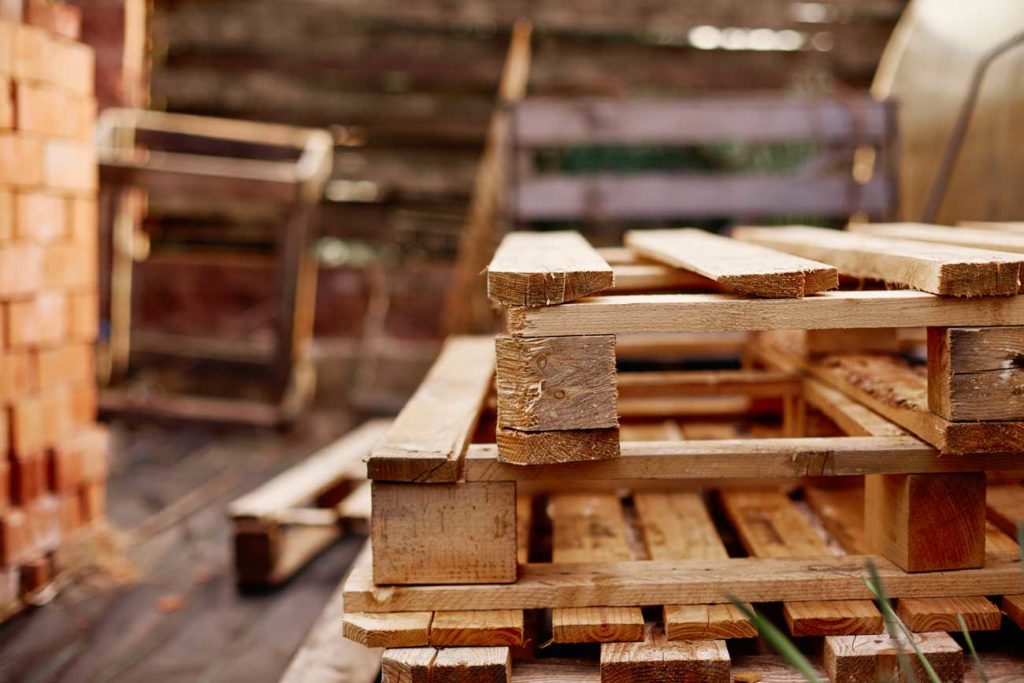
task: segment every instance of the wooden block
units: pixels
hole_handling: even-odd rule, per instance
[[[853,277],[883,280],[933,294],[965,297],[1014,295],[1018,292],[1020,267],[1023,257],[1003,252],[885,238],[826,229],[800,226],[761,228],[738,228],[732,233],[738,238],[836,266],[841,274]]]
[[[45,142],[43,152],[43,182],[48,188],[68,191],[93,192],[98,188],[98,166],[95,146],[90,142],[51,139]]]
[[[1024,487],[1016,484],[1008,485],[989,485],[986,490],[986,501],[989,519],[1000,529],[1011,536],[1016,537],[1018,525],[1024,522]]]
[[[865,478],[865,537],[869,548],[887,558],[908,572],[931,571],[985,566],[985,475],[981,473],[948,474],[870,475]]]
[[[7,185],[17,188],[34,187],[39,185],[43,180],[43,145],[37,140],[16,134],[0,132],[0,184]]]
[[[24,510],[17,508],[10,508],[0,518],[0,565],[7,567],[21,563],[32,556],[31,538],[27,518]]]
[[[596,336],[573,336],[529,339],[501,336],[496,339],[496,373],[498,421],[501,426],[522,431],[538,431],[607,428],[618,427],[615,352],[615,337],[611,335]]]
[[[851,635],[864,634],[870,635],[882,633],[884,629],[884,621],[880,612],[871,601],[861,600],[838,600],[834,601],[800,602],[786,602],[783,606],[783,613],[788,627],[793,636]]]
[[[830,679],[835,683],[871,683],[880,680],[908,681],[900,670],[897,655],[901,647],[886,636],[867,637],[861,636],[830,636],[825,639],[823,658],[824,667]],[[944,683],[963,680],[964,672],[963,651],[947,633],[924,633],[915,635],[916,645]],[[914,680],[928,680],[928,675],[908,645],[902,645],[912,669]]]
[[[10,451],[15,458],[32,457],[41,452],[47,445],[46,420],[46,403],[38,393],[30,396],[26,396],[14,402],[10,408]]]
[[[546,464],[613,459],[620,456],[619,428],[551,431],[545,432],[526,432],[498,427],[496,434],[499,461],[522,465]]]
[[[462,646],[467,647],[492,646],[522,646],[524,642],[524,615],[522,610],[481,610],[479,611],[440,611],[435,613],[430,627],[429,644],[440,647]]]
[[[1020,629],[1024,629],[1024,595],[1008,595],[1003,597],[1001,604],[1002,610],[1011,621]]]
[[[67,344],[51,348],[38,350],[34,353],[35,371],[38,387],[43,390],[66,384],[90,382],[94,379],[94,351],[91,344]]]
[[[688,640],[704,640],[746,638],[754,638],[758,636],[758,631],[747,616],[736,606],[729,604],[720,605],[668,605],[664,607],[663,618],[667,640],[671,641]]]
[[[7,323],[8,327],[7,338],[9,346],[14,347],[36,346],[59,343],[68,336],[69,322],[68,298],[62,293],[53,291],[39,292],[34,298],[9,302],[7,309]]]
[[[455,647],[438,650],[433,662],[430,683],[508,683],[511,678],[511,653],[508,647]]]
[[[584,607],[582,608],[558,608],[552,610],[552,640],[556,643],[607,643],[641,641],[644,636],[644,621],[642,611],[634,607]]]
[[[671,681],[683,683],[726,683],[731,680],[731,662],[725,642],[721,640],[689,641],[667,641],[661,631],[650,627],[647,636],[641,643],[605,643],[601,645],[600,662],[602,683],[638,683],[650,681]]]
[[[31,294],[38,290],[42,283],[42,252],[39,247],[32,245],[13,244],[4,246],[0,251],[0,299],[23,296]]]
[[[98,482],[83,485],[79,492],[82,514],[83,524],[91,524],[104,518],[106,509],[106,485],[102,482]]]
[[[368,647],[398,648],[427,646],[433,612],[398,612],[380,614],[366,613],[348,613],[344,614],[343,629],[345,637]]]
[[[382,683],[431,683],[431,669],[438,651],[433,648],[426,647],[422,648],[402,648],[385,650],[381,662],[381,669]]]
[[[478,421],[480,412],[491,385],[494,369],[494,348],[492,340],[486,337],[450,337],[427,376],[396,418],[390,430],[371,453],[367,474],[373,479],[399,481],[458,481],[462,459]]]
[[[99,309],[98,296],[95,291],[74,292],[68,295],[69,311],[68,336],[71,341],[92,342],[98,337],[99,320]]]
[[[506,482],[421,485],[373,481],[372,490],[372,509],[371,532],[374,580],[379,584],[411,584],[508,583],[516,580],[516,553],[515,484]]]
[[[947,598],[942,600],[908,598],[900,599],[896,606],[896,612],[899,617],[913,632],[960,632],[961,628],[957,618],[958,614],[962,615],[968,631],[999,630],[1002,615],[999,609],[986,598],[980,596]]]
[[[1024,382],[1024,327],[993,327],[989,328],[928,328],[928,405],[931,410],[949,421],[973,421],[1024,420],[1024,398],[1019,388]]]
[[[579,233],[568,231],[554,232],[513,232],[505,236],[487,269],[488,297],[494,302],[508,306],[547,306],[575,300],[613,286],[614,282],[613,270]]]
[[[11,461],[11,498],[14,503],[24,506],[32,502],[44,493],[47,487],[47,458],[42,453],[34,456],[18,458]]]
[[[665,230],[632,230],[625,234],[624,243],[640,255],[671,265],[696,272],[715,281],[729,291],[771,298],[799,297],[838,287],[838,273],[834,267],[767,248],[731,239],[699,229],[669,229]]]
[[[0,353],[0,401],[7,403],[12,402],[39,390],[38,372],[29,351],[10,351],[6,353]]]
[[[62,197],[46,193],[33,191],[15,194],[14,236],[18,239],[31,242],[48,243],[63,239],[67,235],[70,222],[68,200]]]

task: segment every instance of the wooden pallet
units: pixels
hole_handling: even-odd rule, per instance
[[[233,525],[236,572],[240,584],[249,586],[274,585],[283,582],[327,546],[346,532],[368,533],[370,512],[370,487],[363,475],[363,460],[390,425],[390,420],[378,419],[370,421],[231,503],[229,510]]]

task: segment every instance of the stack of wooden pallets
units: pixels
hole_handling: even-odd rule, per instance
[[[0,446],[5,456],[0,462],[0,615],[15,611],[54,575],[55,552],[70,538],[104,516],[107,432],[95,423],[96,404],[93,344],[97,335],[97,171],[92,133],[95,116],[92,49],[67,36],[78,32],[75,12],[39,14],[37,21],[55,17],[54,28],[0,21],[0,322]]]
[[[384,681],[639,680],[730,681],[730,674],[765,674],[763,660],[750,656],[758,629],[734,601],[767,611],[795,636],[821,638],[819,666],[834,681],[871,680],[896,670],[898,644],[888,638],[866,578],[873,562],[900,616],[943,681],[964,678],[965,653],[954,637],[961,614],[970,630],[998,630],[1005,621],[1024,629],[1024,577],[1014,533],[1024,514],[1024,409],[1019,396],[1024,380],[1024,298],[1017,296],[1024,255],[802,227],[738,229],[733,239],[692,230],[628,232],[624,249],[597,251],[575,232],[510,234],[488,269],[489,296],[505,307],[507,333],[494,338],[451,338],[425,381],[367,459],[372,488],[371,543],[344,585],[345,635],[368,646],[383,648]],[[660,369],[650,358],[668,352],[682,356],[725,334],[745,334],[742,366],[724,370]],[[928,365],[909,362],[918,352]]]

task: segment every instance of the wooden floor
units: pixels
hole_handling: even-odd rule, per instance
[[[116,546],[84,554],[86,567],[102,563],[114,571],[81,570],[76,581],[60,592],[50,604],[26,612],[0,627],[0,681],[242,681],[250,683],[277,681],[354,557],[363,539],[349,539],[333,546],[281,589],[260,594],[239,595],[233,580],[231,540],[225,507],[231,500],[345,431],[352,423],[346,414],[312,416],[306,425],[291,434],[207,427],[116,426],[109,491],[109,514]],[[136,580],[124,579],[137,571]]]

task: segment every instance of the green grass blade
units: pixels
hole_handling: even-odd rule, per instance
[[[799,672],[808,683],[821,683],[818,675],[813,666],[792,642],[767,619],[744,603],[730,595],[729,599],[755,626],[768,643],[785,661]]]
[[[976,666],[978,675],[983,683],[988,683],[988,678],[976,649],[965,621],[961,613],[957,613],[956,617],[963,636],[974,661]]]

